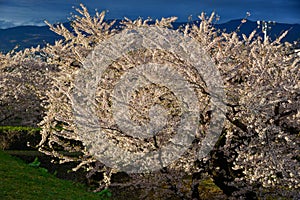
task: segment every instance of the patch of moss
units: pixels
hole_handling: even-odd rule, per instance
[[[198,187],[199,195],[200,199],[206,200],[217,199],[226,199],[226,195],[224,195],[223,191],[217,186],[215,184],[211,178],[207,178],[205,179],[204,179],[200,182]]]

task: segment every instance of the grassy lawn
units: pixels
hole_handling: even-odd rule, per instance
[[[69,181],[63,180],[57,178],[53,175],[48,173],[42,168],[35,168],[25,163],[21,160],[17,158],[11,156],[7,154],[0,150],[0,199],[3,200],[23,200],[21,199],[28,200],[41,199],[45,200],[49,199],[50,200],[77,200],[85,200],[104,199],[99,194],[88,192],[87,188],[83,185]]]

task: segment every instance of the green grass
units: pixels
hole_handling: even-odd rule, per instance
[[[30,133],[31,132],[39,131],[42,129],[40,128],[32,127],[16,126],[0,126],[0,131],[15,131],[17,132],[26,131]]]
[[[42,168],[38,168],[32,167],[25,163],[21,160],[13,157],[7,154],[0,150],[0,200],[32,200],[36,199],[47,200],[86,200],[102,199],[99,194],[88,192],[87,188],[83,185],[69,181],[63,180],[57,178],[53,175],[48,173]]]

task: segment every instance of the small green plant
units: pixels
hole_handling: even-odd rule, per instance
[[[28,165],[32,167],[37,168],[43,173],[46,174],[44,173],[48,173],[48,170],[46,168],[40,167],[41,162],[38,160],[38,157],[36,157],[33,162],[29,163]]]
[[[39,160],[38,161],[38,157],[35,157],[34,161],[28,164],[29,166],[38,168],[40,165],[41,164]]]
[[[97,193],[100,197],[102,200],[109,200],[111,198],[112,194],[108,189],[105,189]]]

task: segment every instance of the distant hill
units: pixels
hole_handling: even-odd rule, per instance
[[[11,50],[17,45],[19,46],[19,49],[22,49],[38,45],[45,46],[47,43],[54,44],[54,41],[60,39],[60,36],[59,36],[50,30],[48,26],[17,26],[19,27],[15,27],[6,29],[0,29],[0,51],[5,53]]]
[[[300,24],[293,24],[275,23],[275,25],[270,25],[270,30],[268,30],[268,34],[271,38],[272,42],[273,41],[283,33],[287,30],[289,30],[289,31],[285,38],[283,38],[283,42],[287,41],[288,42],[293,43],[293,41],[300,41]],[[239,35],[244,34],[248,36],[254,29],[257,29],[257,34],[259,34],[262,38],[263,36],[262,30],[257,28],[257,22],[249,21],[245,22],[247,23],[242,24],[240,28]],[[216,26],[215,27],[221,30],[226,30],[226,32],[230,32],[235,31],[240,24],[241,24],[241,20],[233,20],[223,24],[216,24]]]
[[[53,44],[55,40],[61,39],[61,37],[57,35],[53,32],[49,30],[48,26],[19,26],[15,27],[6,29],[0,29],[0,39],[1,37],[0,46],[0,51],[5,53],[13,49],[17,44],[20,50],[21,49],[39,45],[44,46],[48,43]],[[275,25],[271,26],[271,30],[268,32],[272,40],[273,40],[286,30],[290,30],[289,34],[282,40],[287,42],[293,43],[293,41],[300,41],[300,24],[290,24],[276,23]],[[237,27],[241,24],[241,20],[233,20],[226,23],[220,24],[215,24],[215,27],[226,32],[231,32],[237,30]],[[257,25],[256,22],[248,21],[242,25],[239,32],[240,36],[243,33],[249,35],[256,28],[258,34],[262,36],[263,34],[261,29],[257,29]],[[186,24],[177,22],[173,24],[176,30],[179,26]],[[70,27],[70,23],[65,23],[66,28]]]

